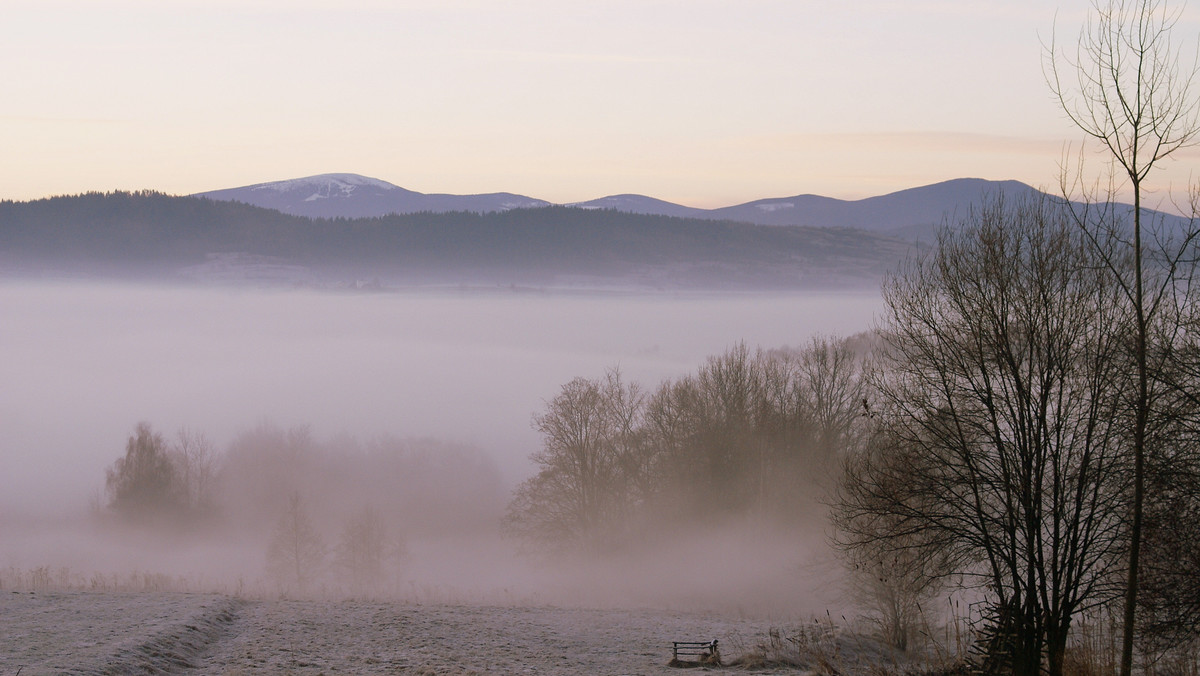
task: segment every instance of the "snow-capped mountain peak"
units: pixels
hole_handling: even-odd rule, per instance
[[[352,173],[331,173],[201,193],[200,196],[218,200],[234,200],[301,216],[324,218],[359,218],[418,212],[466,211],[479,213],[545,206],[550,203],[524,196],[505,193],[478,195],[446,195],[426,194],[405,189],[385,181]]]
[[[327,195],[336,193],[349,194],[361,187],[369,187],[386,191],[402,189],[397,186],[385,181],[351,173],[329,173],[302,178],[264,183],[248,186],[249,191],[271,190],[278,192],[286,192],[312,188],[318,193]]]

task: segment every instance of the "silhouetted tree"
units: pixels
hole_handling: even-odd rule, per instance
[[[1096,5],[1095,17],[1082,29],[1073,60],[1061,58],[1055,46],[1049,49],[1050,84],[1068,117],[1090,138],[1100,143],[1107,151],[1119,177],[1133,190],[1132,229],[1122,214],[1114,211],[1114,188],[1102,200],[1088,195],[1090,203],[1099,203],[1099,213],[1076,212],[1076,219],[1099,252],[1112,252],[1108,245],[1115,239],[1125,245],[1101,258],[1125,295],[1134,327],[1130,359],[1137,378],[1129,404],[1133,480],[1129,520],[1129,539],[1121,675],[1131,674],[1140,568],[1150,431],[1161,390],[1157,382],[1172,351],[1151,345],[1154,327],[1178,292],[1181,275],[1191,279],[1196,261],[1194,243],[1200,231],[1194,224],[1176,238],[1148,237],[1142,206],[1144,182],[1159,162],[1200,140],[1200,97],[1192,86],[1198,69],[1195,62],[1181,71],[1178,50],[1172,43],[1172,31],[1180,13],[1159,0],[1111,0]],[[1073,191],[1064,173],[1063,190],[1068,197]],[[1064,67],[1075,75],[1067,80],[1060,71]]]
[[[1146,468],[1146,492],[1139,586],[1137,627],[1140,647],[1149,662],[1157,662],[1171,655],[1194,651],[1200,641],[1200,406],[1196,400],[1200,395],[1200,381],[1187,365],[1200,335],[1189,327],[1188,346],[1181,350],[1168,377],[1171,387],[1165,395],[1157,398],[1148,433]]]

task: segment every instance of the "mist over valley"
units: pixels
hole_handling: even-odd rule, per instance
[[[645,584],[625,565],[609,574],[598,568],[585,575],[596,587],[564,581],[516,555],[517,542],[500,537],[500,517],[514,487],[533,473],[530,457],[543,443],[530,421],[573,377],[598,378],[611,368],[650,390],[740,343],[765,349],[803,344],[814,335],[854,333],[869,327],[881,301],[876,293],[770,294],[530,293],[461,291],[355,294],[293,290],[164,287],[138,284],[9,282],[0,286],[0,313],[11,319],[0,330],[0,350],[9,355],[0,378],[22,386],[5,388],[0,404],[5,470],[0,480],[0,567],[16,572],[44,566],[83,575],[152,571],[228,589],[239,582],[267,592],[274,588],[266,575],[267,540],[292,491],[303,493],[331,547],[343,519],[370,502],[408,544],[400,589],[457,598],[495,598],[505,594],[606,604],[655,592],[665,602],[737,603],[780,607],[764,580],[796,572],[797,542],[752,545],[744,529],[733,523],[727,536],[752,550],[714,557],[712,532],[639,555]],[[303,436],[305,452],[264,472],[243,469],[223,477],[218,509],[209,521],[174,534],[113,523],[104,476],[122,456],[141,421],[172,443],[181,429],[207,437],[218,477],[236,463],[238,443]],[[722,593],[695,596],[700,580],[680,575],[676,565],[698,557],[723,570]],[[578,567],[564,580],[580,580]]]

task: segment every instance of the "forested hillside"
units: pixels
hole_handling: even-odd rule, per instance
[[[909,245],[886,237],[849,229],[755,226],[750,224],[559,207],[513,210],[497,213],[422,213],[363,219],[309,219],[237,203],[148,192],[89,193],[27,202],[0,201],[0,270],[7,276],[87,276],[238,281],[265,279],[262,268],[287,269],[275,280],[321,286],[377,277],[385,284],[456,283],[460,284],[623,285],[662,288],[818,288],[875,285],[882,273],[905,255]]]

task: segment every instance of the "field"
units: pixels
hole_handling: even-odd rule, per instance
[[[0,645],[0,673],[4,675],[168,673],[197,674],[641,674],[687,673],[669,667],[671,640],[719,640],[727,660],[746,653],[769,635],[772,623],[666,611],[415,604],[406,602],[242,599],[223,595],[165,592],[48,592],[4,591],[0,601],[0,617],[4,618],[5,640]],[[756,669],[754,673],[807,673],[799,668]]]

